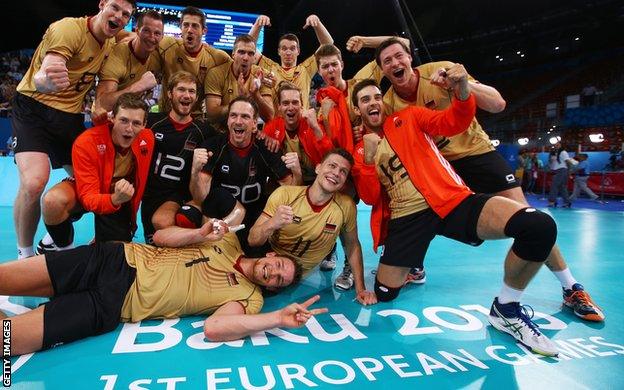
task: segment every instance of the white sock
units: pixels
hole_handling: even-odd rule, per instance
[[[522,290],[518,290],[507,285],[504,282],[498,297],[498,301],[500,304],[504,304],[512,302],[519,302],[522,295],[524,291]]]
[[[45,233],[47,234],[41,240],[43,245],[49,245],[54,244],[54,242],[52,238],[49,233]]]
[[[32,245],[27,247],[23,247],[17,246],[18,254],[18,259],[23,259],[25,258],[34,256],[35,254],[33,246]]]
[[[552,272],[557,278],[560,282],[563,288],[567,289],[571,289],[574,284],[577,283],[576,279],[572,276],[571,272],[567,266],[564,270],[560,271],[552,271]]]

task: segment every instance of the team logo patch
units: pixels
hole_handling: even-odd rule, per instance
[[[227,165],[222,165],[221,170],[221,172],[225,173],[229,173],[230,167]]]
[[[301,223],[302,219],[301,217],[297,216],[293,216],[293,223]]]
[[[185,142],[184,149],[185,150],[192,151],[196,148],[196,144],[194,141],[188,140]]]
[[[140,142],[139,146],[142,147],[147,145],[147,143],[143,138]]]
[[[163,140],[164,136],[162,133],[155,133],[154,135],[156,140],[160,141]]]
[[[514,175],[512,174],[508,174],[508,176],[507,174],[505,178],[507,182],[508,183],[512,183],[516,182],[516,179]]]
[[[229,285],[232,286],[238,285],[239,283],[237,280],[235,273],[228,272],[226,276],[227,276],[227,280]]]
[[[99,154],[104,154],[106,150],[106,145],[104,144],[98,144],[96,147]]]
[[[323,228],[323,232],[326,233],[336,233],[337,229],[337,225],[329,223],[326,223],[325,227]]]

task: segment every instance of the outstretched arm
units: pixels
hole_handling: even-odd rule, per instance
[[[227,341],[239,339],[257,332],[277,327],[297,328],[302,326],[314,315],[328,312],[326,308],[309,309],[311,305],[320,299],[320,295],[315,295],[301,304],[297,303],[293,303],[279,310],[267,313],[253,314],[246,314],[242,305],[238,302],[230,302],[222,306],[206,319],[204,325],[204,334],[207,339],[213,341]]]
[[[270,18],[268,16],[264,15],[259,15],[258,17],[252,26],[248,34],[256,41],[258,40],[259,33],[262,28],[263,27],[267,26],[271,26]]]
[[[320,20],[317,15],[309,15],[303,27],[305,29],[311,26],[314,30],[320,45],[329,44],[333,44],[334,40],[329,32]]]
[[[228,230],[225,222],[214,219],[211,219],[199,228],[194,229],[184,228],[176,226],[172,226],[156,231],[153,237],[154,242],[157,246],[170,247],[182,247],[202,243],[208,241],[219,241]]]
[[[356,291],[356,298],[361,304],[366,305],[377,303],[376,295],[371,291],[367,291],[364,280],[363,265],[363,259],[361,245],[358,238],[357,231],[357,227],[350,232],[346,232],[341,236],[345,241],[346,255],[353,273]]]
[[[355,53],[359,52],[363,48],[376,48],[384,41],[390,38],[396,38],[405,44],[409,49],[410,45],[411,47],[409,39],[401,37],[395,36],[353,36],[348,39],[346,46],[347,50]]]

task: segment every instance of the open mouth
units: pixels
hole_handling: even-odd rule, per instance
[[[268,272],[267,267],[268,266],[264,265],[263,270],[263,276],[265,280],[268,280]]]
[[[124,135],[122,136],[125,141],[131,142],[133,140],[133,136],[131,135]]]
[[[182,107],[189,108],[191,107],[191,102],[185,101],[180,101],[179,103]]]
[[[244,135],[245,131],[245,129],[241,128],[234,128],[233,130],[235,134],[240,135]]]
[[[109,20],[108,22],[108,26],[111,30],[115,30],[119,28],[119,24],[118,24],[114,22]]]
[[[368,111],[368,116],[372,119],[378,119],[380,116],[380,110],[375,108]]]
[[[405,73],[405,69],[398,69],[392,72],[393,76],[397,78],[401,78],[403,77]]]
[[[186,40],[188,44],[192,44],[194,40],[194,37],[189,35],[189,36],[186,37]]]
[[[296,113],[294,112],[287,112],[286,115],[287,118],[290,119],[294,119],[296,115]]]
[[[334,185],[338,185],[338,180],[333,177],[327,176],[326,175],[326,180],[332,184]]]

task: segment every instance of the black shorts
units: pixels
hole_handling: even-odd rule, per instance
[[[422,268],[425,256],[430,243],[437,234],[474,246],[480,245],[483,241],[477,236],[477,225],[479,216],[485,204],[492,196],[481,194],[472,194],[465,199],[449,214],[442,220],[431,208],[405,216],[390,220],[388,226],[388,230],[384,245],[384,250],[379,263],[393,266]]]
[[[466,157],[450,162],[452,166],[472,191],[479,193],[492,194],[520,186],[520,184],[515,177],[514,172],[505,159],[496,150],[479,155]]]
[[[128,265],[125,258],[124,245],[120,243],[105,243],[79,247],[70,250],[45,254],[45,259],[55,295],[44,306],[44,314],[43,349],[47,349],[61,344],[112,331],[118,326],[125,297],[136,276],[136,270]]]
[[[14,149],[14,153],[27,152],[42,152],[48,155],[54,169],[72,164],[71,153],[73,142],[85,129],[84,124],[84,115],[64,112],[45,105],[32,98],[21,93],[16,93],[12,108],[12,122]]]
[[[189,194],[183,194],[178,191],[167,191],[157,196],[150,196],[148,197],[144,196],[141,202],[141,220],[143,228],[145,241],[146,243],[153,244],[151,239],[155,231],[155,229],[152,223],[152,217],[161,205],[168,201],[172,201],[182,205],[191,199]]]

